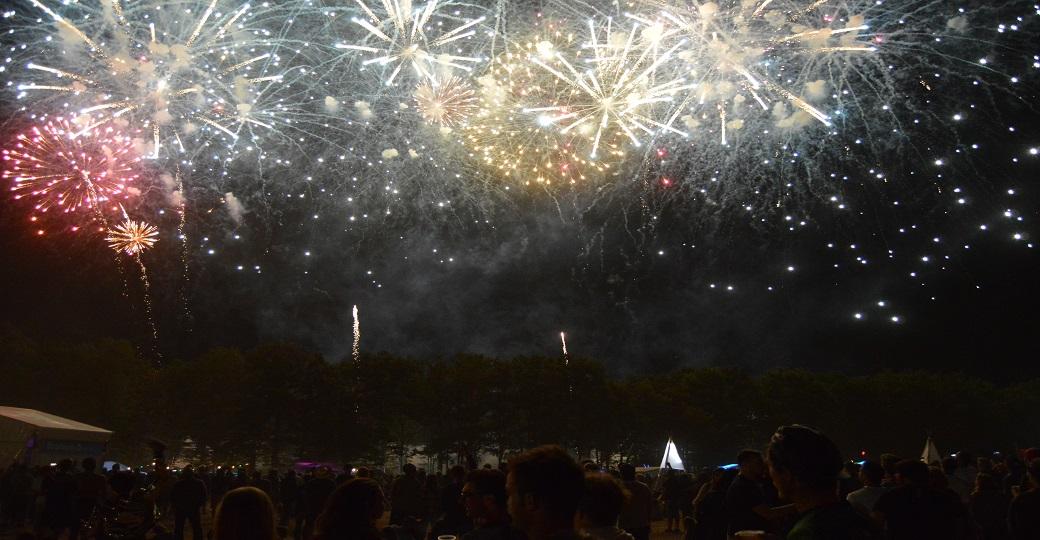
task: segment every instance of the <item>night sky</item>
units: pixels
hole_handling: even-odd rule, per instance
[[[718,128],[703,126],[686,139],[663,134],[642,142],[611,174],[582,183],[529,186],[473,162],[464,145],[398,104],[411,101],[409,82],[391,88],[363,80],[388,74],[358,69],[359,57],[344,53],[276,95],[328,116],[305,126],[305,143],[270,135],[253,140],[260,150],[231,149],[229,158],[211,159],[222,145],[219,131],[189,156],[141,161],[143,192],[130,212],[160,227],[160,242],[141,256],[150,278],[149,297],[164,358],[186,358],[219,344],[247,348],[268,341],[295,341],[337,361],[350,354],[352,304],[360,308],[362,350],[432,358],[470,352],[499,357],[560,354],[559,332],[566,332],[570,354],[600,359],[616,374],[658,373],[687,366],[794,367],[862,373],[885,369],[959,370],[1004,382],[1040,376],[1035,330],[1040,323],[1036,218],[1040,199],[1037,14],[1028,2],[967,8],[967,24],[958,22],[958,7],[941,2],[911,18],[925,38],[899,34],[893,12],[868,13],[878,62],[840,59],[787,67],[797,81],[826,80],[829,90],[867,93],[834,106],[828,129],[816,124],[784,128],[777,114],[753,115],[720,146]],[[41,339],[77,341],[105,337],[130,338],[146,356],[153,349],[139,269],[130,257],[109,251],[100,234],[67,231],[69,217],[49,215],[30,224],[31,202],[0,197],[0,280],[3,284],[2,325]],[[26,80],[26,59],[39,58],[54,23],[26,27],[39,13],[26,3],[3,22],[5,47],[16,50],[4,73],[4,149],[40,117],[61,114],[75,98],[16,94],[12,87]],[[168,179],[177,171],[184,180],[186,250],[177,237],[178,218]],[[285,58],[270,70],[316,68],[327,48]],[[328,23],[313,32],[315,42],[358,38],[358,29]],[[564,21],[574,13],[551,3],[511,7],[528,15],[540,8]],[[92,64],[82,53],[63,58],[63,67]],[[890,75],[881,81],[869,77],[871,66]],[[776,64],[753,64],[766,77]],[[409,159],[404,149],[418,147],[420,157]],[[487,36],[465,47],[487,47]],[[333,111],[326,95],[345,105]]]

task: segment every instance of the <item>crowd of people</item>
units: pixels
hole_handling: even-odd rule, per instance
[[[806,540],[934,539],[1040,540],[1040,452],[1033,448],[1019,456],[974,458],[963,452],[934,465],[886,454],[877,461],[848,462],[830,439],[812,428],[793,424],[777,429],[764,451],[744,450],[738,454],[736,466],[692,473],[666,468],[657,478],[643,478],[631,464],[621,463],[615,470],[590,461],[578,462],[559,446],[541,446],[515,457],[499,467],[468,468],[456,465],[446,475],[429,474],[407,463],[395,479],[369,469],[314,467],[302,473],[219,468],[197,470],[189,466],[175,473],[162,466],[145,473],[114,468],[102,475],[93,459],[84,459],[77,470],[70,461],[35,469],[14,463],[0,477],[0,530],[20,530],[23,539],[116,537],[111,532],[126,523],[117,512],[138,510],[157,519],[137,523],[142,538],[249,540],[650,540],[653,521],[661,516],[666,524],[662,534],[683,540],[723,540],[739,538]]]

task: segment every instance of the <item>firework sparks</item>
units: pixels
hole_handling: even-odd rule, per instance
[[[486,72],[478,78],[478,108],[458,130],[459,140],[468,150],[470,159],[490,169],[505,180],[511,179],[525,185],[548,186],[559,183],[574,184],[610,173],[614,165],[624,157],[623,147],[614,139],[602,141],[601,159],[590,160],[585,152],[579,151],[581,136],[576,133],[562,134],[547,121],[547,117],[528,114],[524,110],[552,100],[570,91],[552,75],[527,60],[534,54],[552,58],[557,49],[571,47],[570,35],[557,30],[518,45],[509,45],[506,50],[492,59]]]
[[[88,210],[95,219],[118,209],[119,203],[140,192],[134,185],[138,181],[137,166],[140,159],[135,153],[132,139],[111,125],[94,125],[84,130],[60,116],[15,137],[15,147],[3,151],[5,166],[3,178],[12,180],[11,190],[15,199],[27,197],[35,200],[34,211],[44,213],[52,210],[70,214]]]
[[[57,23],[60,40],[46,40],[38,60],[27,64],[24,81],[17,86],[20,98],[43,92],[76,105],[81,115],[93,115],[101,122],[121,118],[152,132],[148,157],[158,159],[166,146],[184,154],[186,141],[195,141],[200,148],[211,137],[224,137],[233,144],[245,126],[274,130],[272,119],[258,104],[270,84],[279,84],[283,73],[271,73],[279,63],[272,40],[262,39],[263,31],[247,31],[242,27],[259,8],[246,3],[227,11],[219,9],[215,0],[177,9],[164,10],[162,5],[132,4],[124,7],[117,2],[102,2],[100,6],[79,4],[52,8],[37,0],[29,2]],[[72,49],[50,51],[52,42]],[[85,50],[75,51],[77,45]]]
[[[440,5],[439,0],[432,0],[421,10],[411,10],[411,2],[384,1],[385,17],[381,18],[361,0],[357,1],[367,18],[353,18],[352,22],[366,30],[366,41],[373,40],[380,42],[378,47],[362,44],[337,43],[335,48],[355,50],[377,56],[362,61],[362,67],[374,64],[382,66],[394,65],[385,82],[385,86],[391,86],[405,66],[410,66],[420,80],[435,79],[434,66],[460,69],[467,72],[472,70],[472,64],[482,61],[479,57],[463,56],[437,51],[446,50],[446,46],[475,34],[475,26],[484,21],[484,16],[470,20],[433,38],[427,36],[427,26]]]
[[[641,146],[640,134],[653,136],[666,131],[687,137],[687,133],[671,126],[673,118],[662,121],[654,118],[654,109],[657,104],[672,102],[676,96],[694,88],[681,77],[667,78],[661,83],[655,76],[662,67],[674,58],[674,53],[685,43],[681,41],[664,52],[655,55],[656,47],[640,43],[639,24],[633,24],[628,32],[619,35],[608,21],[604,40],[600,41],[595,23],[589,20],[589,42],[584,45],[592,54],[582,60],[581,71],[562,53],[554,50],[548,54],[533,55],[528,59],[571,88],[569,95],[560,96],[554,104],[526,108],[524,112],[541,114],[545,124],[558,127],[561,134],[576,132],[592,138],[589,159],[597,159],[602,140],[613,132],[623,133],[634,147]]]
[[[354,305],[352,310],[353,326],[352,359],[356,366],[360,366],[360,328],[359,313],[357,305]]]
[[[849,13],[839,13],[821,1],[806,5],[766,0],[758,3],[722,7],[714,3],[700,5],[685,11],[667,5],[659,15],[690,42],[678,52],[696,86],[684,103],[692,113],[681,118],[687,126],[696,127],[701,120],[717,117],[721,144],[728,144],[727,133],[741,130],[755,111],[778,127],[786,129],[804,126],[814,120],[828,128],[833,125],[832,116],[811,102],[825,96],[827,81],[823,76],[829,68],[843,73],[851,55],[871,54],[878,49],[863,15],[848,7]],[[821,78],[808,78],[813,74],[820,74]]]
[[[560,332],[560,336],[562,348],[562,353],[566,361],[569,363],[569,355],[566,341],[566,337],[564,332]]]
[[[159,231],[155,226],[141,221],[126,219],[121,223],[114,226],[109,230],[106,240],[111,248],[117,252],[121,252],[133,256],[138,256],[144,251],[153,246],[158,240]]]
[[[431,80],[424,81],[416,88],[415,99],[419,110],[423,117],[429,122],[448,127],[453,127],[464,121],[476,108],[476,96],[469,84],[457,77],[453,76],[442,82]]]

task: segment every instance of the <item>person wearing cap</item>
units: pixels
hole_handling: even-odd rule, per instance
[[[789,540],[865,540],[875,537],[869,520],[857,513],[849,503],[840,497],[837,487],[844,460],[836,445],[828,438],[814,429],[800,425],[781,426],[772,437],[766,452],[766,461],[768,472],[782,499],[793,503],[798,512],[798,519],[785,538]]]

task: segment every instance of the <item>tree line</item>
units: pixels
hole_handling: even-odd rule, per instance
[[[763,447],[777,426],[792,423],[812,425],[830,435],[850,457],[894,452],[906,456],[918,456],[929,433],[942,450],[1001,451],[1040,445],[1040,378],[1002,386],[961,374],[912,371],[851,375],[778,368],[758,374],[721,367],[683,369],[669,373],[619,378],[610,376],[604,366],[593,359],[548,357],[492,358],[467,354],[441,359],[404,358],[382,353],[334,362],[292,344],[266,344],[247,351],[218,347],[192,359],[168,359],[160,369],[140,357],[129,342],[107,339],[71,344],[36,341],[11,331],[0,336],[0,404],[38,409],[115,431],[109,446],[109,458],[132,464],[149,461],[148,439],[164,440],[176,454],[186,439],[193,441],[193,458],[216,463],[266,463],[284,466],[296,459],[357,463],[385,463],[389,457],[419,451],[448,463],[484,452],[501,457],[544,443],[559,443],[584,455],[658,465],[666,440],[673,437],[688,465],[707,466],[731,462],[739,449]]]

